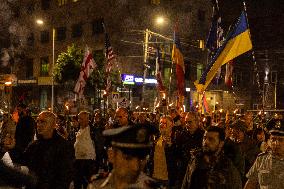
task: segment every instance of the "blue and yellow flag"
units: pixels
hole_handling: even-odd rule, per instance
[[[250,37],[250,33],[245,12],[242,12],[242,13],[237,22],[233,28],[229,33],[224,42],[221,46],[217,51],[210,63],[206,68],[203,73],[199,81],[195,81],[194,83],[198,92],[203,92],[208,86],[214,77],[220,67],[225,64],[242,54],[252,49],[252,43]]]

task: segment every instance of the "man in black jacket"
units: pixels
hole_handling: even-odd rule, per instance
[[[209,127],[205,133],[203,139],[203,144],[202,149],[195,152],[188,165],[185,177],[182,185],[182,189],[231,189],[242,189],[242,184],[241,179],[239,173],[229,158],[226,157],[223,152],[223,148],[225,137],[225,133],[223,129],[218,127]]]
[[[39,114],[37,121],[37,136],[38,140],[36,140],[29,145],[25,151],[21,159],[21,164],[26,165],[29,169],[29,171],[37,176],[38,182],[37,189],[68,189],[73,177],[74,150],[71,144],[60,136],[55,130],[56,126],[56,116],[53,112],[44,111]]]

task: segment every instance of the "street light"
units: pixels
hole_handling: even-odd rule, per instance
[[[159,15],[156,19],[156,23],[159,25],[161,25],[165,23],[165,21],[164,17],[160,16]]]
[[[51,79],[52,77],[51,93],[52,93],[51,96],[51,112],[55,111],[54,110],[54,72],[55,56],[55,30],[52,26],[52,75]],[[41,19],[37,19],[36,22],[37,25],[44,25],[44,21]]]
[[[36,22],[38,25],[43,25],[44,24],[43,20],[39,19],[37,19]]]
[[[147,28],[144,32],[145,33],[144,38],[143,48],[144,52],[143,65],[144,63],[143,79],[142,94],[142,98],[141,103],[142,101],[142,106],[144,106],[145,99],[144,98],[145,89],[146,85],[145,80],[146,80],[147,72],[148,68],[149,68],[147,64],[148,59],[148,55],[149,39],[150,35],[153,35],[168,40],[170,39],[158,33],[153,32]],[[160,16],[158,16],[155,21],[157,26],[162,26],[165,22],[165,21],[164,17]]]

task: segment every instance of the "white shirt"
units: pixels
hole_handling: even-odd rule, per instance
[[[96,158],[95,148],[92,140],[90,134],[90,128],[89,126],[83,129],[79,129],[78,133],[76,135],[76,140],[74,145],[75,151],[75,155],[76,159],[90,159],[95,160]]]

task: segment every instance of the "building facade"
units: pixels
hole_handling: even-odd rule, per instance
[[[118,56],[118,66],[122,74],[123,73],[142,75],[144,70],[143,63],[144,56],[143,45],[145,30],[147,29],[165,36],[172,38],[174,25],[178,23],[180,36],[183,43],[183,52],[185,57],[187,86],[192,87],[192,81],[197,80],[197,68],[205,62],[206,52],[199,48],[199,40],[205,40],[209,29],[212,6],[206,0],[198,1],[176,1],[168,0],[152,1],[138,0],[134,1],[130,0],[108,0],[104,1],[96,0],[29,0],[25,1],[18,1],[13,8],[15,12],[13,24],[13,30],[11,37],[11,43],[13,47],[13,51],[20,58],[16,59],[13,68],[13,72],[17,77],[17,86],[13,87],[13,102],[17,103],[22,98],[26,103],[38,109],[45,109],[51,106],[52,66],[56,64],[56,60],[59,54],[66,51],[67,47],[73,43],[83,49],[87,46],[95,53],[104,53],[104,29],[101,23],[104,22],[107,33],[108,32],[114,51]],[[68,93],[62,93],[63,86],[59,85],[55,85],[55,99],[56,105],[63,104],[67,100],[74,97],[71,88],[67,89]],[[166,16],[166,24],[163,26],[157,26],[155,22],[155,18],[160,15]],[[169,71],[165,71],[164,78],[169,78]],[[53,49],[54,51],[54,62],[53,59]]]

